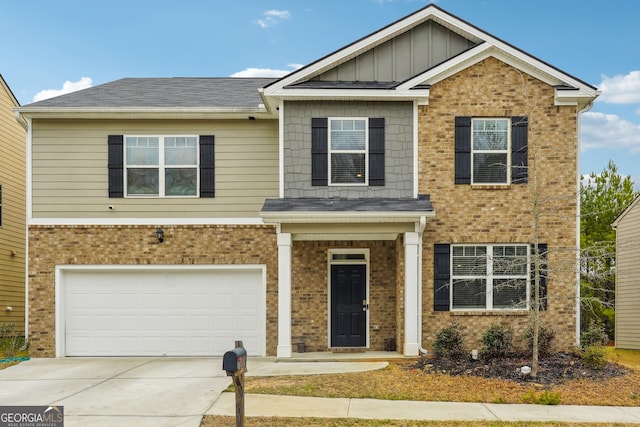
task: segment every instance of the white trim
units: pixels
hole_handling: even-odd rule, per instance
[[[25,188],[26,206],[25,247],[25,305],[25,337],[29,340],[29,323],[30,315],[29,292],[30,287],[29,274],[29,251],[30,247],[29,242],[29,231],[28,224],[32,216],[33,209],[32,206],[32,196],[33,192],[32,177],[32,118],[25,118],[27,124],[26,135],[25,153],[26,161],[26,173]]]
[[[292,270],[291,266],[292,254],[292,241],[290,233],[282,233],[278,232],[277,238],[278,254],[278,333],[277,358],[290,358],[292,354],[292,349],[291,334],[292,324],[291,320],[292,314]]]
[[[261,217],[265,223],[340,223],[344,222],[351,223],[412,222],[419,222],[422,217],[431,218],[435,217],[435,212],[391,212],[387,211],[383,212],[343,211],[339,212],[333,211],[319,211],[317,212],[261,212]]]
[[[263,308],[262,313],[265,318],[265,329],[262,333],[265,340],[264,345],[265,356],[267,351],[266,344],[267,339],[266,328],[266,284],[266,265],[260,264],[247,264],[235,265],[231,264],[217,265],[212,264],[202,265],[104,265],[93,264],[89,265],[55,265],[55,340],[55,357],[66,357],[65,324],[65,290],[63,285],[64,277],[64,273],[68,271],[81,271],[94,272],[107,271],[111,272],[122,271],[195,271],[240,270],[261,270],[261,295],[263,303]]]
[[[419,102],[414,100],[413,105],[413,198],[417,199],[419,194]]]
[[[421,339],[419,333],[421,329],[418,324],[420,317],[419,310],[420,304],[418,303],[419,287],[423,285],[419,281],[420,276],[419,271],[420,264],[418,260],[421,256],[420,251],[421,233],[415,232],[406,232],[404,235],[404,262],[405,266],[404,277],[404,333],[403,354],[406,356],[418,356]]]
[[[331,303],[332,299],[331,293],[332,279],[331,269],[332,265],[365,265],[365,297],[368,305],[370,302],[370,248],[334,248],[327,251],[327,324],[327,346],[329,349],[342,347],[334,347],[331,345],[332,331],[331,319],[332,309]],[[359,260],[333,260],[333,254],[363,254],[365,259]],[[365,332],[365,349],[370,349],[370,335],[369,331],[370,323],[370,309],[366,309]],[[361,347],[353,347],[356,348],[363,348]]]
[[[61,226],[76,225],[80,226],[105,225],[140,225],[161,224],[184,225],[268,225],[260,218],[176,218],[162,217],[154,218],[151,217],[147,218],[33,218],[28,221],[28,226],[44,225],[45,226]]]
[[[285,141],[284,134],[284,101],[279,102],[279,160],[278,158],[279,166],[279,198],[285,198],[285,179],[284,160],[285,152],[284,145]]]
[[[512,172],[513,171],[511,155],[512,151],[512,120],[508,117],[472,117],[471,122],[471,139],[470,143],[471,153],[471,185],[475,185],[479,186],[486,185],[510,185]],[[503,150],[481,149],[474,149],[474,121],[506,121],[507,125],[506,129],[507,135],[507,148]],[[476,152],[478,154],[506,154],[506,169],[505,173],[506,177],[506,182],[474,182],[475,174],[474,161]]]
[[[332,187],[365,187],[369,186],[369,137],[369,117],[327,117],[327,173],[328,177],[327,186]],[[332,121],[338,121],[343,122],[348,120],[355,121],[362,121],[365,125],[364,150],[333,150],[332,147],[332,131],[331,129]],[[332,183],[332,156],[335,152],[335,154],[364,154],[364,169],[364,182],[360,183]]]

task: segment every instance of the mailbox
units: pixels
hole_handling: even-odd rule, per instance
[[[247,354],[245,349],[241,347],[238,347],[226,352],[223,357],[223,370],[227,371],[228,374],[233,373],[240,371],[245,371],[246,367],[246,362]]]

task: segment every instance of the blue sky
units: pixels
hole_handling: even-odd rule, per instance
[[[31,0],[27,1],[2,1],[0,6],[0,71],[22,105],[37,99],[126,77],[221,76],[281,75],[303,64],[309,63],[430,3],[423,0],[253,0],[232,1],[212,0],[111,0],[103,2],[84,0]],[[592,0],[438,0],[436,4],[451,13],[543,60],[599,88],[603,92],[591,110],[583,115],[581,138],[582,145],[581,170],[583,174],[602,171],[611,158],[622,174],[631,175],[638,188],[640,181],[640,2],[629,0],[598,1]]]

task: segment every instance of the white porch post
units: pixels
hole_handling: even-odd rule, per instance
[[[405,339],[404,346],[404,356],[417,356],[419,352],[419,346],[421,341],[418,335],[418,320],[419,316],[418,309],[419,305],[417,300],[419,281],[419,277],[418,270],[419,266],[418,261],[419,252],[420,234],[416,232],[406,232],[404,235],[405,259],[405,269],[404,298],[405,305],[404,318],[404,335]]]
[[[277,358],[290,358],[292,353],[291,338],[291,249],[292,241],[290,233],[278,233],[277,237],[278,251],[278,337]]]

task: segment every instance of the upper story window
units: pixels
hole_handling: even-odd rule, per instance
[[[125,150],[125,180],[126,196],[154,196],[159,197],[182,196],[197,196],[199,187],[198,176],[198,136],[124,136]]]
[[[452,245],[451,250],[451,309],[456,310],[493,310],[524,309],[528,307],[528,287],[530,270],[528,253],[529,245]]]
[[[368,163],[367,159],[368,145],[368,120],[365,118],[329,118],[329,125],[330,129],[329,136],[329,161],[330,175],[331,179],[330,184],[338,184],[343,185],[348,184],[365,185],[368,181]]]
[[[510,119],[472,119],[472,154],[471,158],[472,164],[472,184],[510,184]]]

